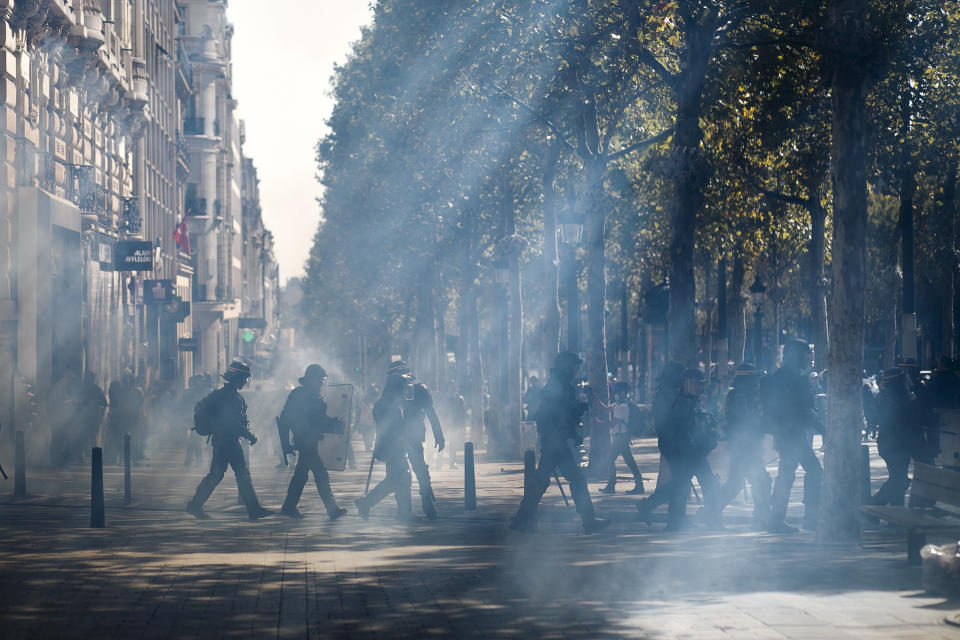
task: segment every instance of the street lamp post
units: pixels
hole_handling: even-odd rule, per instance
[[[758,369],[762,369],[762,304],[766,288],[760,278],[759,273],[757,273],[754,280],[749,289],[755,312],[755,336],[754,355],[755,365]]]
[[[562,253],[564,266],[564,282],[563,287],[567,313],[567,332],[566,349],[575,353],[580,353],[579,291],[578,284],[578,267],[576,255],[576,246],[581,242],[584,226],[583,219],[577,216],[571,209],[557,216],[561,242],[565,245]]]

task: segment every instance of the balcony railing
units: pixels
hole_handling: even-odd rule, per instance
[[[194,198],[186,198],[185,203],[185,208],[187,215],[200,216],[206,215],[207,211],[207,203],[206,198],[200,198],[196,197]]]
[[[187,117],[184,121],[184,134],[189,135],[204,135],[205,121],[204,117]]]
[[[139,234],[142,228],[142,217],[139,205],[139,201],[137,197],[130,197],[123,200],[123,206],[121,224],[124,231],[128,234]]]

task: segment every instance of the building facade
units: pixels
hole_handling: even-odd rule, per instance
[[[230,35],[225,0],[0,0],[0,266],[0,421],[20,427],[31,423],[31,437],[42,445],[45,436],[42,401],[60,377],[92,373],[103,388],[129,370],[149,393],[163,387],[181,387],[193,372],[219,373],[241,352],[239,328],[242,309],[266,303],[244,302],[244,290],[264,289],[263,285],[244,287],[244,276],[261,267],[245,268],[242,133],[231,92]],[[255,243],[270,235],[260,228]]]

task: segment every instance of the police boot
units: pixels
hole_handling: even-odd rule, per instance
[[[511,530],[524,533],[536,533],[538,529],[536,519],[534,518],[521,518],[518,513],[512,520],[509,526]]]
[[[364,496],[359,498],[355,499],[355,504],[357,508],[359,515],[365,520],[369,518],[370,511],[370,507]]]
[[[421,490],[422,508],[423,506],[424,515],[430,520],[435,520],[437,517],[437,513],[434,505],[435,499],[431,487],[425,490]]]
[[[205,520],[210,519],[210,516],[204,512],[201,506],[192,501],[188,503],[186,508],[186,512],[192,515],[198,519]]]
[[[298,510],[296,506],[290,506],[284,505],[281,509],[281,514],[288,517],[292,519],[301,519],[305,516]]]
[[[592,518],[594,519],[588,520],[583,523],[584,533],[589,534],[596,533],[605,529],[611,524],[610,520],[606,519]]]
[[[347,513],[346,509],[338,506],[332,497],[324,500],[324,502],[329,519],[335,521]]]

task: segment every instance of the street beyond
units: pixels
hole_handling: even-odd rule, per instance
[[[478,509],[463,510],[463,470],[433,467],[440,519],[398,524],[395,504],[385,500],[365,521],[356,514],[352,500],[362,494],[369,454],[358,453],[358,470],[330,474],[336,497],[351,513],[331,523],[310,484],[300,505],[307,518],[297,521],[277,515],[249,523],[230,473],[208,504],[209,521],[197,521],[183,510],[205,468],[183,468],[181,452],[160,453],[133,471],[133,502],[124,505],[121,469],[106,468],[106,529],[89,529],[89,468],[77,466],[63,472],[28,472],[26,498],[13,499],[12,479],[1,486],[0,503],[0,635],[3,639],[73,637],[112,638],[172,637],[383,638],[472,637],[579,638],[960,638],[960,630],[944,623],[960,609],[960,604],[924,593],[920,568],[906,565],[904,532],[891,528],[867,529],[858,545],[818,546],[812,533],[777,535],[750,531],[750,506],[740,501],[728,508],[724,530],[712,531],[696,526],[681,534],[664,533],[662,518],[650,525],[637,519],[636,496],[592,494],[599,514],[613,519],[612,527],[597,535],[582,535],[578,517],[553,486],[542,503],[539,534],[513,533],[506,527],[522,496],[521,463],[477,462]],[[253,457],[253,482],[265,507],[278,508],[292,469],[275,468],[275,460]],[[634,447],[650,491],[655,481],[657,465],[655,440],[639,440]],[[796,484],[790,520],[798,521],[802,482]],[[882,466],[874,451],[874,485],[882,479]]]

